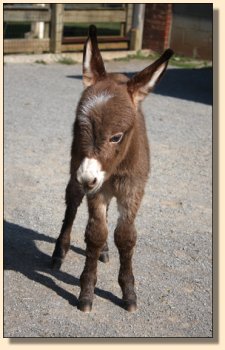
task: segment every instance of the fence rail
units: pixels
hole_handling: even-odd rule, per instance
[[[96,22],[125,22],[126,20],[126,11],[123,9],[102,9],[96,10],[92,9],[94,10],[64,10],[64,15],[63,17],[64,23],[81,23],[90,22],[90,24],[93,20]]]
[[[19,22],[17,23],[26,22],[50,22],[51,18],[50,10],[47,8],[42,8],[38,7],[40,8],[28,9],[20,9],[8,8],[4,9],[4,22]]]
[[[49,52],[50,50],[50,39],[5,39],[4,42],[4,53],[8,53],[6,54],[13,53],[38,53]]]
[[[26,33],[24,38],[19,39],[15,38],[10,39],[4,36],[4,54],[15,53],[36,53],[49,52],[58,53],[68,51],[78,51],[82,50],[85,37],[75,36],[66,37],[64,31],[65,26],[90,24],[91,23],[102,23],[113,24],[117,23],[120,26],[119,35],[106,35],[100,36],[100,49],[129,49],[132,42],[132,18],[133,4],[124,4],[120,6],[111,8],[106,7],[96,8],[69,7],[63,4],[32,4],[23,6],[8,4],[4,6],[4,28],[7,28],[7,25],[31,24],[31,28],[30,32]]]

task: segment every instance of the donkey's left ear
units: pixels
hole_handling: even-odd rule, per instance
[[[138,102],[142,101],[149,92],[153,89],[156,84],[160,79],[164,73],[167,67],[169,60],[173,54],[173,52],[171,49],[167,49],[158,60],[157,60],[152,64],[140,72],[136,74],[128,81],[127,85],[128,91],[131,96],[134,103],[137,107]]]
[[[84,47],[83,56],[83,82],[86,87],[87,87],[94,84],[98,80],[99,80],[103,79],[106,75],[106,73],[103,61],[98,47],[97,38],[97,30],[95,26],[91,25],[89,28],[89,35],[87,39]]]

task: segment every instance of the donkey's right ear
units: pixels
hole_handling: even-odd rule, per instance
[[[96,83],[96,81],[100,80],[106,77],[106,73],[103,61],[98,47],[97,38],[97,30],[95,26],[94,25],[90,25],[89,30],[89,34],[84,47],[83,56],[83,82],[85,86],[86,87],[87,87]]]

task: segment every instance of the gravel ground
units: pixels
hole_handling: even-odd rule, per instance
[[[74,113],[82,88],[80,65],[68,66],[56,64],[49,65],[31,64],[5,64],[4,69],[4,278],[4,337],[212,337],[212,248],[212,140],[211,69],[196,69],[191,70],[170,68],[157,89],[145,101],[143,105],[151,147],[152,161],[152,171],[136,224],[138,236],[133,262],[138,300],[138,312],[130,314],[120,307],[121,292],[117,280],[119,265],[118,254],[113,241],[113,232],[117,218],[116,204],[113,200],[109,213],[109,235],[110,263],[98,263],[98,279],[92,313],[88,314],[81,313],[76,306],[79,293],[79,277],[83,269],[85,256],[84,232],[87,219],[86,201],[79,208],[73,231],[71,248],[60,272],[52,272],[49,267],[54,244],[59,232],[64,213],[64,194],[69,175],[70,146],[72,139],[72,124],[74,120]],[[146,66],[150,62],[140,61],[108,62],[106,66],[112,71],[132,73]]]

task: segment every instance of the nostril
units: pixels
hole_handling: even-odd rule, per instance
[[[95,187],[95,186],[97,182],[97,178],[93,178],[95,179],[87,181],[82,181],[83,189],[84,187],[85,191],[87,191]]]
[[[88,185],[90,188],[94,187],[97,181],[97,178],[94,178],[93,180],[88,183]]]

